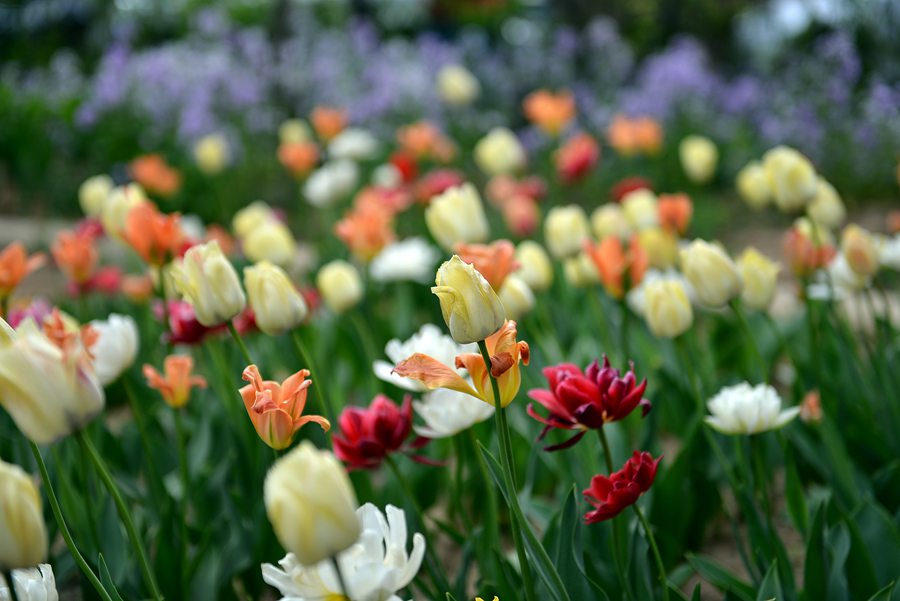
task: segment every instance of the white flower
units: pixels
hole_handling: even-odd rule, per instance
[[[93,362],[97,378],[104,387],[116,380],[135,360],[138,352],[139,344],[138,330],[134,319],[128,316],[113,313],[105,320],[95,320],[89,323],[98,336],[90,350],[94,358]]]
[[[336,159],[341,159],[364,160],[370,159],[379,152],[380,146],[378,140],[369,132],[363,129],[357,128],[347,128],[340,133],[328,144],[328,153],[331,158]]]
[[[882,266],[895,270],[900,270],[900,234],[890,237],[878,237],[877,240],[879,248],[879,258]]]
[[[396,593],[410,584],[421,567],[425,552],[425,538],[419,533],[413,534],[412,553],[407,552],[407,529],[404,511],[388,504],[384,513],[368,502],[356,511],[363,528],[361,536],[353,546],[338,554],[337,559],[347,589],[345,597],[358,601],[402,601]],[[341,597],[340,584],[332,562],[324,561],[314,566],[302,566],[291,553],[279,562],[281,569],[268,563],[262,566],[262,574],[265,582],[277,588],[283,596],[282,601],[320,601]]]
[[[37,568],[14,570],[12,575],[18,599],[22,601],[58,601],[59,597],[52,568],[49,564],[40,564]],[[3,574],[0,574],[0,601],[12,601],[9,585],[4,578]]]
[[[480,84],[473,74],[463,66],[457,65],[447,65],[438,72],[437,79],[437,87],[438,93],[442,100],[448,104],[455,105],[464,105],[469,104],[478,97],[480,90]]]
[[[440,256],[439,251],[422,238],[414,237],[387,245],[370,263],[369,269],[372,279],[379,282],[404,281],[411,281],[421,283],[427,283],[434,278],[434,267]]]
[[[393,164],[382,164],[374,169],[371,176],[371,183],[376,186],[391,188],[401,186],[403,182],[401,173]]]
[[[346,159],[336,159],[325,164],[310,175],[303,189],[303,193],[309,203],[316,207],[322,208],[331,206],[350,195],[353,191],[357,184],[359,175],[357,166],[353,161]]]
[[[385,348],[385,353],[391,361],[374,361],[373,368],[375,375],[380,379],[407,390],[420,392],[428,389],[424,385],[416,380],[399,376],[392,373],[395,365],[417,353],[425,354],[450,367],[455,366],[455,356],[471,352],[477,352],[477,346],[473,344],[460,345],[449,336],[443,334],[441,329],[432,324],[424,324],[417,333],[404,342],[394,338],[388,342]],[[461,375],[467,374],[463,368],[458,371]]]
[[[726,387],[708,401],[707,405],[711,415],[704,420],[713,428],[725,434],[755,434],[783,427],[798,415],[800,408],[794,407],[782,410],[782,401],[775,389],[767,384],[752,386],[745,381],[734,386]]]
[[[414,402],[413,407],[418,414],[426,422],[425,426],[414,425],[417,434],[431,439],[450,437],[466,429],[491,417],[494,412],[494,406],[484,402],[468,394],[446,389],[436,389],[423,395],[422,400]]]

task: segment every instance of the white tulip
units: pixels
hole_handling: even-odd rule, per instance
[[[35,568],[15,570],[12,574],[17,596],[20,601],[58,601],[59,597],[52,567],[48,564],[41,564]],[[0,573],[0,601],[12,601],[9,585]]]
[[[794,407],[782,410],[782,401],[775,389],[767,384],[752,386],[745,381],[734,386],[726,387],[708,401],[707,405],[711,415],[705,418],[706,423],[716,430],[726,434],[754,434],[781,428],[793,419],[799,414],[800,408]]]
[[[455,356],[466,353],[478,352],[476,344],[459,344],[451,337],[444,334],[441,329],[432,324],[424,324],[417,333],[405,341],[394,339],[390,340],[385,347],[385,355],[389,358],[390,362],[380,360],[373,362],[373,371],[378,378],[395,385],[406,390],[421,392],[428,389],[425,385],[414,379],[402,377],[392,373],[394,366],[413,355],[419,353],[427,355],[448,366],[455,369]],[[464,377],[467,373],[465,369],[457,369],[458,373]]]
[[[135,361],[139,348],[139,338],[137,325],[132,317],[113,313],[108,316],[106,320],[95,320],[89,323],[97,334],[97,338],[90,350],[93,357],[93,363],[97,377],[101,384],[105,386],[113,382]]]
[[[405,281],[411,281],[425,284],[432,278],[435,271],[434,267],[440,256],[440,252],[421,237],[413,237],[386,246],[369,264],[369,272],[373,280],[380,282]]]
[[[333,159],[348,159],[359,161],[372,159],[380,150],[379,140],[368,131],[358,128],[349,128],[344,130],[332,139],[328,146],[328,154]]]
[[[309,204],[319,208],[329,207],[350,196],[356,187],[359,179],[359,171],[356,163],[347,159],[336,159],[327,163],[312,173],[307,180],[303,189],[303,193]]]
[[[436,389],[423,395],[422,400],[413,402],[414,409],[425,422],[425,426],[415,425],[414,429],[418,435],[433,439],[450,437],[476,424],[486,420],[492,416],[495,410],[494,406],[484,402],[468,394],[446,389]]]

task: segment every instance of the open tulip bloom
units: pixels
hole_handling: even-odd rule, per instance
[[[590,487],[583,492],[586,501],[595,508],[584,515],[585,523],[591,524],[611,519],[636,502],[640,496],[648,490],[653,483],[661,457],[654,459],[650,453],[634,451],[632,457],[628,459],[622,469],[607,476],[601,474],[593,477]]]

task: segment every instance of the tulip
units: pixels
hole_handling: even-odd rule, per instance
[[[392,453],[400,451],[412,430],[412,410],[411,397],[407,395],[400,407],[383,395],[377,395],[368,408],[352,407],[345,408],[339,418],[340,433],[333,435],[333,442],[335,455],[350,466],[350,469],[376,469]]]
[[[641,153],[651,155],[657,153],[662,145],[663,133],[662,128],[658,121],[648,117],[631,118],[624,115],[616,115],[607,129],[606,135],[609,143],[620,155],[627,157]]]
[[[584,210],[579,205],[568,205],[552,207],[546,217],[544,225],[544,236],[546,244],[551,254],[558,259],[568,258],[578,253],[582,248],[584,242],[589,236],[589,224]]]
[[[331,207],[350,196],[357,186],[359,177],[359,170],[355,162],[347,159],[334,159],[323,165],[310,175],[303,187],[303,194],[309,204],[318,208],[324,208]]]
[[[210,134],[199,139],[194,145],[192,151],[195,162],[200,170],[208,175],[214,175],[219,173],[227,166],[230,159],[229,145],[224,135],[220,134]]]
[[[456,153],[456,148],[452,141],[444,135],[442,131],[433,123],[422,120],[397,129],[396,137],[401,148],[401,152],[415,160],[432,160],[445,163],[453,159]],[[400,165],[402,172],[407,172],[408,178],[409,165]],[[394,161],[395,167],[400,163]]]
[[[740,294],[742,290],[742,281],[737,267],[732,260],[720,246],[696,238],[687,248],[682,250],[680,258],[682,271],[696,291],[698,299],[704,304],[711,307],[722,307]]]
[[[760,161],[752,161],[742,168],[738,174],[736,180],[736,186],[739,194],[748,205],[755,210],[760,210],[772,201],[772,192],[766,170]]]
[[[102,207],[100,218],[104,230],[109,236],[122,240],[122,232],[125,228],[127,217],[132,208],[148,200],[143,188],[135,183],[117,187],[111,191]]]
[[[359,273],[353,265],[343,260],[335,260],[320,268],[316,278],[316,285],[326,305],[335,313],[340,314],[357,305],[362,299],[364,295],[363,285]]]
[[[149,387],[158,390],[167,405],[176,410],[186,406],[193,388],[207,388],[207,383],[204,377],[192,374],[194,362],[192,357],[185,355],[169,355],[164,361],[164,375],[159,373],[152,365],[144,364],[143,371]]]
[[[836,229],[846,220],[846,210],[840,196],[832,185],[821,177],[818,180],[816,195],[807,207],[807,215],[817,224],[828,229]]]
[[[841,237],[841,247],[842,253],[851,269],[858,275],[864,277],[870,277],[878,271],[880,265],[878,245],[870,232],[855,224],[851,224],[844,228]]]
[[[253,262],[266,261],[283,266],[288,264],[293,259],[296,249],[296,243],[293,236],[287,226],[282,221],[270,221],[253,229],[243,240],[242,249],[246,257]]]
[[[358,503],[350,481],[342,466],[332,453],[318,450],[308,441],[303,441],[296,449],[277,460],[267,475],[264,487],[264,498],[267,514],[277,537],[285,549],[294,554],[301,564],[309,566],[333,557],[353,545],[361,535],[361,524],[356,512]]]
[[[454,339],[461,344],[483,341],[502,327],[505,320],[505,314],[501,301],[488,282],[474,267],[464,262],[455,254],[450,260],[443,263],[437,271],[435,285],[431,290],[439,299],[444,320]]]
[[[645,304],[644,314],[649,328],[655,337],[668,338],[674,338],[685,332],[691,325],[693,321],[693,311],[684,285],[680,280],[672,278],[663,278],[647,283],[644,290]]]
[[[57,265],[70,281],[79,286],[85,285],[93,275],[99,258],[99,254],[96,248],[94,237],[86,232],[61,231],[51,247],[51,253]]]
[[[515,247],[509,240],[499,240],[488,245],[476,244],[457,244],[454,250],[463,262],[472,265],[488,282],[495,291],[499,292],[508,275],[519,267],[514,258],[515,254]]]
[[[571,138],[554,153],[554,161],[559,178],[565,183],[571,183],[585,177],[597,164],[600,158],[600,147],[594,138],[587,134],[579,134]]]
[[[282,142],[277,149],[277,157],[279,162],[293,175],[298,178],[302,178],[306,176],[315,168],[319,161],[320,156],[319,147],[313,142],[308,141],[304,142]]]
[[[685,194],[661,194],[658,198],[658,216],[660,224],[663,228],[677,233],[682,234],[686,231],[691,219],[693,211],[693,206],[689,197]]]
[[[678,259],[678,238],[674,232],[661,228],[649,228],[640,231],[636,236],[640,247],[646,254],[649,267],[661,270],[665,270],[674,266]]]
[[[307,122],[301,119],[287,119],[279,125],[278,132],[279,141],[281,144],[290,143],[300,143],[310,141],[312,133]]]
[[[622,469],[607,476],[601,474],[593,477],[590,487],[583,492],[586,501],[592,505],[595,509],[585,514],[584,519],[586,524],[593,524],[613,518],[629,506],[635,504],[641,495],[652,486],[661,457],[654,459],[650,453],[634,451],[632,457],[628,459]]]
[[[168,311],[168,320],[167,329],[163,336],[164,341],[171,344],[180,344],[195,345],[201,343],[208,334],[221,330],[224,326],[206,327],[198,321],[193,307],[190,303],[178,300],[166,301]],[[153,308],[155,316],[160,320],[164,318],[166,313],[161,302]]]
[[[414,185],[415,196],[418,201],[423,204],[428,204],[435,197],[451,188],[461,186],[465,183],[465,176],[460,172],[453,169],[435,169],[424,174]]]
[[[774,296],[780,265],[764,256],[754,248],[748,246],[738,258],[737,265],[743,284],[743,289],[741,295],[742,300],[749,308],[762,311],[768,308]]]
[[[626,194],[621,200],[621,205],[626,219],[631,228],[638,230],[653,227],[657,227],[660,223],[660,213],[658,205],[658,198],[653,192],[645,188],[642,188]]]
[[[292,444],[294,437],[301,427],[310,422],[318,424],[326,433],[332,425],[326,418],[315,415],[303,415],[307,399],[308,389],[313,383],[306,378],[311,374],[308,370],[301,370],[290,376],[280,384],[274,381],[263,381],[258,369],[254,364],[244,368],[242,379],[250,383],[239,390],[249,416],[258,435],[267,445],[276,450],[286,449]]]
[[[46,258],[42,253],[35,253],[29,257],[25,248],[21,242],[16,241],[5,247],[0,253],[0,299],[7,299],[23,279],[32,272],[44,265]]]
[[[347,111],[343,109],[324,106],[316,106],[309,117],[317,136],[322,140],[329,141],[338,135],[346,126],[348,117]]]
[[[12,584],[5,583],[4,578],[0,574],[0,599],[6,601],[10,599],[8,586],[14,586],[19,600],[24,601],[59,601],[59,594],[57,590],[55,578],[52,568],[49,564],[40,564],[36,567],[12,571]]]
[[[85,426],[103,409],[105,401],[103,389],[97,378],[88,350],[93,335],[89,327],[75,333],[67,329],[59,312],[55,311],[45,322],[45,331],[40,330],[33,319],[26,319],[17,330],[12,330],[5,321],[0,320],[0,402],[26,437],[39,444],[49,444]]]
[[[147,264],[160,267],[166,264],[179,253],[183,245],[185,236],[181,227],[179,214],[166,215],[162,213],[150,202],[144,202],[136,205],[128,212],[122,236],[125,240]]]
[[[632,232],[630,224],[626,218],[622,208],[619,204],[611,203],[598,206],[591,215],[591,228],[594,235],[597,239],[601,241],[610,236],[615,236],[625,240],[630,237]]]
[[[821,404],[821,398],[818,390],[813,390],[806,393],[802,399],[799,414],[799,418],[806,423],[817,423],[822,421],[823,417],[823,412]]]
[[[114,186],[113,180],[107,175],[103,174],[90,177],[81,184],[78,191],[78,197],[80,206],[84,214],[89,217],[99,217],[103,209],[105,203]]]
[[[0,573],[6,573],[12,570],[36,567],[46,560],[48,549],[48,538],[43,519],[41,497],[32,479],[19,467],[0,460]]]
[[[549,289],[553,282],[553,267],[550,259],[543,247],[539,243],[529,240],[524,240],[516,247],[515,260],[518,265],[515,275],[522,279],[534,292],[541,292]]]
[[[584,288],[592,286],[600,282],[600,275],[595,265],[587,251],[583,250],[578,255],[565,259],[563,266],[563,270],[566,281],[575,287],[580,288]]]
[[[547,90],[542,89],[529,94],[523,101],[523,112],[528,119],[549,135],[556,136],[574,119],[576,110],[575,99],[571,92],[564,90],[555,94]]]
[[[803,278],[808,278],[817,270],[829,264],[836,253],[831,234],[826,230],[805,218],[797,220],[792,228],[784,236],[784,252],[791,269],[796,276]]]
[[[574,364],[564,364],[545,368],[543,372],[549,384],[549,389],[532,389],[527,395],[548,410],[549,414],[546,418],[538,414],[531,403],[527,407],[527,413],[545,426],[539,438],[541,439],[553,428],[580,431],[576,435],[564,443],[545,448],[550,451],[567,448],[578,442],[588,430],[600,428],[607,423],[624,419],[639,405],[642,409],[642,416],[646,416],[651,407],[650,402],[643,397],[647,384],[646,379],[638,383],[632,367],[623,377],[619,369],[612,368],[605,355],[602,366],[595,359],[584,372]]]
[[[506,226],[513,235],[520,237],[527,237],[532,235],[540,225],[541,213],[536,201],[526,196],[515,196],[508,199],[501,207],[502,214]]]
[[[791,212],[803,209],[816,195],[818,183],[818,178],[812,165],[802,154],[791,148],[784,146],[779,146],[767,151],[763,157],[763,166],[765,170],[771,192],[777,206],[782,212]]]
[[[104,387],[116,380],[136,359],[139,348],[138,328],[133,318],[113,313],[104,320],[95,320],[90,322],[91,327],[96,335],[96,339],[90,347],[90,352],[93,357],[93,364],[99,381]]]
[[[175,194],[181,186],[181,174],[175,169],[168,165],[163,156],[159,154],[147,154],[132,160],[129,166],[129,171],[132,178],[146,190],[164,197],[169,197]]]
[[[535,305],[535,300],[534,293],[525,281],[515,275],[510,275],[504,282],[498,294],[505,311],[506,315],[512,319],[519,319],[523,317],[533,309]]]
[[[385,347],[385,354],[391,362],[377,361],[373,362],[373,370],[376,376],[382,380],[409,391],[420,392],[427,390],[426,386],[418,381],[400,376],[394,373],[394,365],[417,353],[427,355],[448,366],[454,365],[456,356],[468,352],[474,352],[478,349],[475,344],[461,345],[445,334],[436,326],[432,324],[425,324],[415,334],[405,341],[394,339],[390,340]],[[465,369],[457,369],[460,375],[465,376]]]
[[[467,183],[460,186],[450,188],[432,199],[425,211],[426,225],[433,238],[445,249],[450,250],[458,243],[470,243],[483,242],[489,237],[489,227],[478,192],[472,184]]]
[[[249,304],[253,311],[256,324],[262,332],[272,336],[276,336],[301,324],[307,318],[309,311],[306,303],[282,268],[265,261],[244,268],[244,284],[247,291]]]
[[[679,156],[683,170],[691,181],[700,184],[708,183],[715,174],[718,158],[718,150],[714,142],[708,138],[696,135],[691,135],[683,139],[679,146]]]
[[[193,307],[199,322],[208,328],[229,321],[244,310],[246,303],[246,298],[234,267],[223,254],[216,240],[194,246],[185,253],[183,260],[173,265],[172,276],[177,290]]]
[[[626,251],[622,242],[618,237],[608,237],[596,246],[590,242],[585,242],[585,251],[592,261],[608,294],[616,299],[622,299],[627,291],[640,283],[648,266],[648,256],[639,243],[637,236],[633,236]]]
[[[441,254],[435,247],[421,238],[415,237],[398,242],[392,243],[381,250],[378,255],[373,258],[369,265],[369,273],[374,281],[380,282],[403,281],[411,281],[419,283],[424,283],[431,279],[434,272],[434,266]]]
[[[412,403],[415,411],[426,424],[413,426],[416,433],[420,436],[430,439],[448,438],[466,430],[474,425],[482,422],[493,416],[495,407],[467,394],[447,389],[436,389],[423,395],[420,401]]]
[[[746,381],[736,385],[724,388],[706,403],[711,414],[705,418],[706,423],[716,430],[726,434],[755,434],[775,429],[779,429],[795,418],[800,413],[800,406],[782,410],[782,401],[775,389],[767,384],[752,386]]]
[[[495,127],[485,136],[477,142],[474,148],[474,159],[479,168],[488,175],[510,174],[524,167],[526,160],[526,154],[518,139],[513,132],[506,128],[500,127]]]
[[[344,243],[355,257],[362,261],[367,262],[371,260],[386,246],[396,239],[393,224],[393,213],[388,209],[375,204],[357,206],[346,214],[334,227],[335,233]]]
[[[638,190],[645,189],[653,192],[653,187],[652,182],[640,177],[627,177],[617,182],[612,188],[610,194],[614,202],[621,203],[622,199],[630,193]]]
[[[447,104],[460,106],[470,104],[480,95],[480,84],[473,74],[463,66],[457,65],[447,65],[438,72],[437,79],[437,91],[442,100]]]
[[[278,221],[276,214],[269,205],[262,201],[256,201],[237,211],[232,220],[232,229],[235,235],[239,238],[244,239],[248,236],[256,229],[270,222]]]

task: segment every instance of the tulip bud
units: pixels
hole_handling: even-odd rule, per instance
[[[855,224],[851,224],[844,228],[841,238],[841,250],[850,268],[858,275],[866,277],[873,276],[879,269],[879,256],[878,245],[870,232]]]
[[[285,549],[294,554],[299,562],[311,566],[331,557],[355,544],[361,533],[361,525],[356,513],[358,502],[350,481],[343,467],[331,452],[317,450],[309,441],[303,441],[297,448],[276,461],[268,473],[264,485],[264,497],[267,514],[277,537]]]
[[[621,203],[626,220],[632,228],[638,230],[651,227],[655,227],[659,225],[659,213],[657,196],[651,191],[645,188],[642,188],[629,193],[622,198]]]
[[[477,98],[480,92],[480,84],[473,74],[464,67],[457,65],[447,65],[438,72],[437,79],[437,90],[439,95],[444,102],[451,105],[468,105]]]
[[[48,538],[43,519],[41,498],[37,489],[30,477],[18,466],[6,463],[0,460],[0,572],[4,573],[16,569],[30,568],[37,566],[46,560],[48,549]]]
[[[282,266],[288,264],[294,256],[296,248],[296,243],[288,227],[280,221],[273,220],[254,228],[243,240],[242,248],[245,256],[252,262],[266,261]]]
[[[814,168],[807,158],[794,149],[784,146],[779,146],[768,151],[763,158],[763,163],[774,200],[779,209],[784,212],[793,212],[804,208],[816,195],[818,179]]]
[[[590,286],[600,282],[600,276],[592,258],[583,250],[576,255],[565,260],[563,266],[563,270],[566,281],[572,285],[581,288]]]
[[[519,319],[533,309],[535,304],[535,299],[534,294],[531,289],[525,281],[516,275],[510,275],[505,280],[499,292],[499,297],[508,318],[515,320]]]
[[[474,149],[474,155],[475,161],[479,168],[488,175],[495,175],[510,174],[522,168],[526,162],[525,152],[515,134],[507,128],[497,127],[492,130],[477,143]]]
[[[693,314],[692,307],[683,283],[676,279],[664,278],[651,281],[645,284],[645,318],[649,328],[655,337],[666,338],[675,338],[689,329],[693,320]]]
[[[362,300],[364,293],[363,286],[358,272],[354,266],[344,260],[335,260],[325,265],[319,270],[316,280],[316,285],[326,305],[335,313],[340,314],[355,306]]]
[[[692,135],[683,139],[679,146],[679,156],[683,169],[691,181],[699,184],[708,183],[715,173],[718,160],[718,150],[713,142],[708,138],[696,135]]]
[[[309,126],[306,121],[299,119],[288,119],[280,124],[278,131],[279,141],[281,144],[290,143],[301,143],[309,141],[312,137],[312,133]]]
[[[846,210],[840,196],[832,185],[821,177],[818,180],[816,195],[807,208],[807,214],[814,222],[823,227],[830,229],[836,229],[843,223],[846,218]]]
[[[775,292],[777,277],[781,267],[778,263],[769,259],[760,253],[755,248],[747,247],[740,256],[737,262],[739,272],[743,282],[742,299],[745,305],[754,310],[765,310],[770,304]]]
[[[657,269],[664,270],[668,269],[674,266],[678,258],[678,238],[673,232],[660,228],[647,228],[638,233],[638,239],[641,247],[645,252],[647,256],[649,266]]]
[[[589,236],[589,226],[584,210],[578,205],[552,207],[545,218],[544,231],[545,242],[552,255],[558,259],[569,257],[581,251],[584,242]]]
[[[138,330],[134,318],[113,313],[105,320],[94,320],[90,324],[97,337],[89,349],[93,358],[93,363],[99,382],[105,386],[116,380],[136,359],[139,348]]]
[[[232,220],[232,230],[237,237],[243,239],[250,235],[252,231],[272,221],[277,221],[277,217],[269,205],[258,199],[237,212]]]
[[[478,192],[472,184],[467,183],[460,186],[450,188],[432,199],[425,211],[426,225],[433,238],[445,249],[450,250],[458,243],[473,243],[486,241],[489,235],[489,227]]]
[[[711,307],[721,307],[739,295],[742,289],[742,281],[736,265],[721,247],[697,238],[686,249],[681,250],[681,265],[682,271],[696,291],[697,296],[701,303]]]
[[[193,153],[194,159],[199,169],[207,175],[214,175],[220,172],[227,166],[229,159],[229,149],[228,142],[222,134],[212,134],[204,137],[197,141],[193,148]]]
[[[78,195],[80,206],[85,215],[89,217],[95,217],[99,216],[108,197],[114,186],[113,181],[109,176],[104,174],[90,177],[83,182],[79,188]]]
[[[297,326],[305,320],[308,314],[308,308],[303,298],[292,284],[284,270],[270,263],[264,261],[252,266],[244,268],[244,282],[250,305],[254,314],[255,322],[261,331],[273,337]]]
[[[213,240],[204,244],[194,246],[185,253],[183,260],[173,266],[171,273],[176,289],[193,307],[198,321],[203,325],[211,327],[228,321],[243,311],[246,305],[246,298],[234,267],[223,254],[217,241]]]
[[[744,166],[738,174],[736,180],[736,185],[738,192],[748,206],[755,210],[759,210],[765,207],[772,199],[772,195],[766,171],[762,164],[756,160]]]
[[[549,289],[553,282],[553,267],[549,257],[541,245],[531,240],[525,240],[517,246],[515,259],[519,266],[515,274],[520,278],[535,292],[539,292]]]
[[[461,344],[474,343],[485,339],[498,330],[505,322],[505,310],[499,298],[485,278],[472,266],[464,262],[455,254],[450,260],[443,263],[438,269],[434,286],[431,290],[439,299],[443,317],[455,341]]]
[[[631,234],[631,226],[625,216],[622,206],[616,203],[612,203],[599,206],[591,215],[591,226],[594,236],[601,241],[609,236],[615,236],[623,240],[630,238]]]

